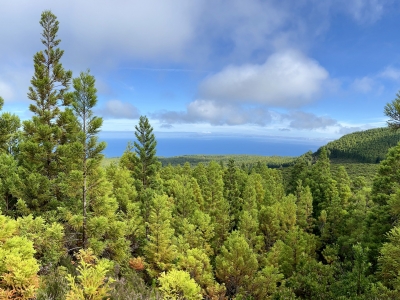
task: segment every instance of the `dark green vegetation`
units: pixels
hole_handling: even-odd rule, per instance
[[[249,167],[258,163],[266,164],[268,167],[273,168],[286,167],[291,165],[295,161],[296,157],[270,156],[244,155],[183,155],[185,156],[165,157],[158,157],[159,161],[161,162],[163,166],[167,166],[169,163],[173,166],[182,165],[186,163],[186,162],[193,166],[199,163],[207,164],[212,161],[222,162],[220,163],[227,164],[230,160],[234,160],[236,165],[241,167],[244,166]]]
[[[378,163],[384,159],[389,148],[396,146],[400,139],[400,132],[392,130],[389,128],[376,128],[346,135],[339,139],[329,143],[325,146],[328,151],[330,159],[334,162],[341,163],[347,162],[362,163]],[[318,154],[320,150],[316,153]]]
[[[259,157],[220,158],[202,163],[163,166],[156,156],[156,143],[149,120],[143,115],[135,128],[137,141],[129,145],[121,158],[105,165],[101,152],[105,146],[96,139],[102,120],[91,113],[96,103],[95,78],[87,72],[74,79],[69,71],[64,70],[60,62],[63,53],[56,38],[58,23],[54,15],[48,11],[42,13],[43,41],[45,48],[34,56],[35,72],[28,95],[32,102],[30,108],[34,116],[21,124],[17,116],[7,113],[0,115],[1,132],[0,147],[0,299],[64,299],[68,300],[139,299],[400,299],[400,143],[384,154],[380,153],[386,146],[378,145],[381,164],[362,164],[353,157],[344,167],[330,162],[327,147],[321,148],[316,155],[307,153],[295,159],[273,158],[274,169]],[[390,132],[380,129],[368,133],[379,138],[371,139],[365,132],[360,134],[365,141],[385,141]],[[352,153],[361,153],[357,142],[354,152],[350,146],[342,147]],[[292,165],[286,168],[279,167],[287,163]],[[359,139],[354,133],[351,139]]]

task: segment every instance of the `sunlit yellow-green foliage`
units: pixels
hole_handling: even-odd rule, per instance
[[[175,300],[198,300],[202,299],[201,290],[199,286],[190,276],[188,272],[180,270],[172,269],[166,273],[162,273],[159,278],[160,285],[160,289],[163,293],[164,299]]]
[[[80,250],[76,256],[78,265],[77,270],[79,275],[75,276],[68,274],[67,278],[70,286],[70,290],[66,296],[66,300],[101,300],[107,297],[111,288],[111,284],[114,280],[110,277],[107,277],[107,273],[112,269],[113,265],[111,261],[104,259],[98,259],[89,248],[88,250]]]
[[[1,278],[0,285],[0,299],[30,299],[34,298],[37,289],[39,285],[39,278],[37,274],[39,270],[39,265],[37,261],[34,257],[35,251],[33,247],[33,242],[29,240],[25,237],[19,236],[19,226],[18,222],[0,214],[0,274]]]
[[[144,249],[148,264],[147,270],[151,276],[155,277],[162,272],[170,270],[173,266],[173,261],[176,257],[176,250],[175,245],[172,244],[172,239],[174,234],[174,230],[171,226],[171,207],[172,205],[168,196],[165,195],[161,196],[155,196],[152,202],[149,220],[149,234],[147,242]]]

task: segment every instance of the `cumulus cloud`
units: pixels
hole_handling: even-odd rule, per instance
[[[330,126],[334,126],[338,123],[337,121],[329,117],[325,116],[317,116],[311,113],[304,112],[300,111],[295,111],[290,114],[288,118],[291,120],[290,123],[289,127],[295,129],[306,129],[310,130],[317,129],[324,129]]]
[[[194,33],[201,9],[199,0],[187,1],[183,0],[163,1],[153,0],[143,1],[135,0],[131,1],[117,0],[112,2],[91,0],[83,1],[73,0],[66,2],[43,0],[35,1],[35,4],[21,0],[2,3],[2,17],[0,21],[0,27],[10,29],[0,32],[0,37],[4,42],[0,50],[0,55],[13,57],[16,49],[19,54],[25,54],[29,61],[34,53],[41,49],[40,36],[41,29],[39,23],[41,11],[49,8],[57,16],[60,23],[59,37],[63,40],[61,46],[65,51],[65,60],[84,62],[91,67],[100,62],[104,65],[111,63],[117,63],[128,59],[167,60],[181,60],[184,52],[194,37]]]
[[[188,105],[186,111],[182,112],[169,111],[165,111],[155,114],[154,117],[167,124],[184,123],[209,123],[212,125],[232,125],[255,124],[260,126],[264,126],[272,121],[271,113],[265,107],[244,107],[223,103],[218,103],[214,101],[206,100],[195,100]]]
[[[111,100],[107,102],[106,102],[103,108],[102,108],[98,111],[102,116],[106,118],[123,119],[135,119],[139,117],[140,115],[138,110],[136,107],[129,103],[120,101],[121,100]]]
[[[216,99],[227,102],[231,101],[240,102],[257,103],[270,106],[291,108],[300,106],[312,102],[319,93],[324,83],[328,78],[328,72],[315,61],[296,51],[285,51],[276,53],[270,56],[264,64],[260,65],[247,64],[240,66],[229,66],[220,72],[205,79],[200,87],[200,93],[204,98],[211,99]]]

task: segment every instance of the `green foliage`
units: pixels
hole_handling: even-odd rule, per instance
[[[66,300],[101,300],[108,296],[111,289],[112,278],[106,276],[108,272],[112,269],[113,263],[110,261],[103,259],[99,260],[90,249],[86,250],[80,250],[76,256],[78,260],[78,265],[77,270],[79,274],[75,277],[69,274],[66,276],[69,283],[70,290],[66,296]]]
[[[89,70],[85,73],[81,73],[79,78],[75,78],[73,81],[73,85],[74,89],[72,106],[80,127],[80,131],[78,139],[81,149],[80,153],[78,154],[81,160],[82,179],[81,184],[82,196],[82,215],[83,219],[82,230],[82,244],[83,248],[87,248],[87,209],[89,205],[88,191],[92,187],[87,185],[87,178],[92,173],[95,168],[98,168],[103,157],[101,153],[105,148],[106,146],[105,142],[99,143],[97,135],[102,125],[102,118],[93,115],[92,109],[97,104],[97,90],[95,87],[95,78],[89,74]]]
[[[258,263],[256,255],[252,250],[242,235],[237,231],[233,231],[229,236],[221,248],[221,253],[216,258],[216,275],[225,285],[229,296],[232,296],[239,292],[244,293],[249,292],[249,288],[258,268]]]
[[[172,238],[174,234],[174,231],[171,227],[171,213],[172,209],[170,200],[166,195],[153,197],[149,219],[149,231],[148,240],[144,248],[145,252],[146,260],[148,263],[147,272],[153,277],[157,277],[157,275],[164,271],[170,270],[172,267],[172,263],[176,256],[176,252],[175,247],[172,243]]]
[[[18,236],[18,222],[2,215],[0,215],[0,275],[2,279],[0,283],[0,299],[29,299],[34,298],[39,284],[39,277],[36,275],[39,270],[39,265],[34,256],[35,252],[32,241],[30,241],[25,237]]]
[[[164,299],[177,300],[191,300],[202,299],[200,288],[192,278],[191,280],[189,273],[181,270],[173,269],[166,273],[162,273],[158,280],[160,284],[160,289],[164,295]]]
[[[321,148],[316,154],[308,152],[298,158],[235,155],[219,156],[187,156],[162,159],[163,167],[156,156],[156,140],[147,117],[141,116],[135,132],[136,141],[129,144],[121,159],[104,162],[102,152],[105,146],[96,139],[103,121],[92,113],[97,101],[94,77],[88,71],[73,80],[74,92],[68,92],[72,74],[64,69],[60,63],[63,51],[58,48],[58,21],[50,11],[44,11],[41,18],[43,50],[34,55],[35,72],[27,96],[33,101],[30,107],[33,118],[24,122],[21,131],[18,117],[4,112],[0,117],[0,209],[6,215],[0,215],[0,299],[7,299],[227,299],[400,299],[399,225],[400,211],[400,135],[396,132],[381,128],[350,134]],[[400,93],[385,109],[391,127],[399,127]],[[0,97],[0,110],[5,102]],[[77,261],[72,257],[79,250]]]
[[[64,229],[61,224],[55,222],[51,224],[46,224],[45,220],[40,217],[34,218],[30,215],[16,220],[19,228],[19,234],[29,239],[33,244],[35,251],[35,258],[39,260],[43,266],[50,265],[56,265],[64,254],[65,256],[65,250],[63,246],[64,233]]]
[[[387,103],[384,108],[384,114],[388,117],[391,119],[387,121],[388,127],[395,130],[400,128],[400,93],[396,93],[396,97],[391,103]]]
[[[6,112],[0,115],[0,151],[13,155],[16,155],[18,152],[18,144],[20,136],[20,132],[19,131],[21,124],[19,117],[17,115]],[[1,106],[0,109],[1,111]]]
[[[153,129],[148,120],[146,116],[141,116],[139,120],[139,124],[135,126],[135,134],[137,141],[134,142],[136,156],[134,168],[135,172],[136,178],[140,180],[143,188],[146,189],[153,184],[155,175],[157,168],[156,146],[157,144],[155,137],[153,133]]]
[[[4,213],[8,215],[12,215],[17,203],[17,197],[20,195],[21,181],[18,175],[18,169],[17,162],[10,154],[2,153],[0,155],[0,197],[1,201],[0,208]]]
[[[188,163],[193,166],[194,166],[200,163],[207,164],[212,161],[221,162],[225,165],[231,160],[235,161],[235,166],[239,166],[244,165],[246,170],[252,169],[257,163],[261,163],[266,165],[272,168],[276,168],[288,166],[292,164],[296,158],[295,157],[277,156],[267,156],[245,155],[183,155],[185,156],[165,157],[158,157],[163,166],[166,166],[170,164],[174,166],[181,165]]]
[[[71,80],[72,72],[64,70],[60,60],[64,52],[58,48],[60,41],[57,37],[59,25],[56,16],[49,11],[43,11],[40,23],[43,29],[41,41],[45,49],[34,54],[34,65],[35,71],[28,94],[28,98],[33,101],[29,108],[33,115],[32,119],[23,122],[23,132],[19,146],[18,159],[21,166],[20,176],[24,181],[21,196],[29,208],[36,213],[46,210],[53,210],[67,199],[66,195],[60,192],[59,187],[62,183],[61,179],[76,167],[77,157],[75,141],[77,137],[78,125],[72,111],[68,106],[71,102],[71,94],[67,92]]]
[[[394,131],[389,128],[376,128],[345,135],[339,139],[329,143],[325,146],[329,153],[330,159],[334,161],[347,162],[374,163],[378,163],[385,158],[386,152],[400,141],[400,133]],[[317,154],[322,150],[318,149]]]

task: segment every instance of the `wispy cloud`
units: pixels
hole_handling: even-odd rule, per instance
[[[338,123],[337,121],[327,116],[317,116],[314,114],[300,111],[296,111],[289,114],[290,123],[289,127],[295,129],[304,129],[308,130],[319,129],[324,129],[330,126],[334,126]]]
[[[107,102],[106,101],[105,105],[101,108],[97,110],[97,113],[104,117],[104,118],[127,119],[134,119],[139,118],[140,114],[137,108],[130,103],[119,101],[121,100],[111,100]]]
[[[158,119],[163,123],[169,124],[190,123],[208,123],[215,126],[226,125],[233,125],[253,124],[263,126],[270,123],[272,119],[271,114],[268,109],[257,107],[258,108],[250,107],[244,108],[239,106],[207,100],[195,100],[188,105],[186,111],[177,112],[175,111],[164,111],[154,114],[153,117]]]

